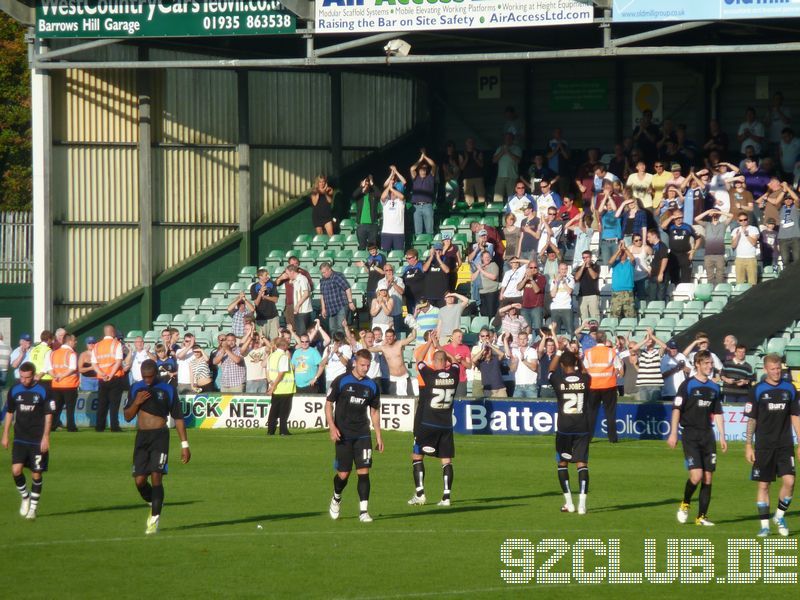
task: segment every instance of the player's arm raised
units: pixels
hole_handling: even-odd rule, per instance
[[[373,427],[375,431],[376,439],[376,446],[379,452],[383,453],[384,449],[384,443],[382,437],[381,427],[380,420],[380,412],[379,408],[370,407],[370,415]]]

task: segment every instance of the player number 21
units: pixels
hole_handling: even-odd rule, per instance
[[[430,404],[432,409],[443,410],[447,410],[452,406],[455,389],[433,389],[433,396]]]
[[[563,410],[564,414],[582,414],[583,410],[583,403],[584,401],[583,394],[573,393],[563,393],[564,401],[564,405]]]

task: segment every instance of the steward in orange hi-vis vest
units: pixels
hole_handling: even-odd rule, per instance
[[[78,371],[78,357],[75,351],[77,341],[74,335],[65,334],[62,344],[59,348],[49,353],[46,362],[46,368],[52,379],[51,393],[56,407],[53,423],[53,430],[63,426],[61,422],[61,414],[66,406],[68,431],[77,431],[75,420],[75,413],[80,377]]]
[[[599,331],[597,335],[597,345],[587,350],[584,355],[583,363],[586,371],[590,377],[589,402],[589,425],[592,432],[596,430],[597,419],[600,405],[603,405],[606,419],[605,428],[609,441],[615,444],[618,440],[618,426],[616,416],[617,392],[617,377],[622,371],[622,363],[615,349],[607,346],[605,332]]]
[[[98,379],[98,399],[97,418],[95,430],[101,432],[105,430],[107,417],[109,418],[111,431],[120,431],[120,424],[119,417],[122,394],[128,387],[124,371],[122,367],[123,355],[122,343],[117,338],[117,332],[115,326],[108,323],[104,328],[104,338],[97,343],[92,353],[92,360]]]

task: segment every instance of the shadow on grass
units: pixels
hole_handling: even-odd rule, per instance
[[[679,501],[674,498],[647,502],[643,502],[628,504],[623,504],[612,506],[608,506],[596,508],[591,508],[592,513],[612,512],[626,510],[641,508],[648,508],[673,504],[678,505]]]
[[[429,505],[431,509],[425,509],[428,507],[410,507],[408,511],[399,513],[385,514],[381,514],[378,518],[382,520],[423,516],[434,514],[443,515],[441,516],[478,511],[490,511],[523,506],[525,505],[518,503],[512,504],[501,504],[489,506],[473,506],[475,505],[464,506],[438,507],[434,504]]]
[[[144,501],[134,504],[107,506],[90,507],[72,511],[68,511],[53,513],[46,513],[41,516],[45,517],[66,516],[70,515],[92,513],[120,511],[137,510],[143,510],[148,508]],[[181,506],[194,504],[198,502],[194,500],[185,501],[167,502],[165,506]]]
[[[464,498],[457,501],[459,503],[463,502],[482,503],[498,502],[516,500],[532,499],[557,496],[561,496],[562,494],[556,491],[549,491],[535,494],[519,495],[496,497]]]
[[[747,515],[740,515],[727,519],[722,519],[720,520],[714,519],[714,524],[740,523],[745,522],[758,522],[760,518],[758,514],[754,512]],[[760,525],[756,525],[756,528],[760,528]]]
[[[271,522],[316,517],[326,514],[326,512],[314,511],[316,512],[289,513],[257,515],[222,521],[215,521],[191,524],[174,527],[166,527],[160,528],[164,531],[181,531],[216,527],[257,522]]]

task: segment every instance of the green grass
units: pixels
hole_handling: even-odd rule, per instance
[[[729,538],[751,538],[759,526],[754,517],[754,493],[741,447],[733,444],[727,455],[720,455],[710,514],[718,527],[678,526],[674,516],[686,476],[680,450],[670,451],[663,442],[624,441],[615,447],[601,440],[591,445],[591,485],[588,515],[561,514],[552,437],[458,437],[453,504],[448,510],[434,506],[441,491],[440,468],[427,459],[427,494],[434,504],[415,508],[405,505],[413,490],[410,468],[410,434],[386,434],[387,452],[375,456],[370,507],[375,523],[359,523],[355,481],[345,491],[341,519],[334,523],[327,515],[332,475],[332,447],[325,432],[302,432],[288,438],[266,438],[261,431],[190,431],[193,457],[189,466],[175,462],[177,442],[173,433],[171,474],[166,478],[166,503],[158,536],[144,537],[147,512],[129,476],[133,434],[55,433],[38,519],[28,523],[17,515],[19,500],[9,474],[0,489],[0,545],[3,596],[55,598],[164,597],[344,598],[477,597],[520,597],[542,592],[547,597],[673,597],[678,593],[701,593],[710,597],[762,597],[769,593],[796,593],[796,586],[674,585],[507,585],[501,578],[500,546],[508,538],[527,538],[535,544],[546,538],[620,540],[623,571],[642,572],[644,538],[659,539],[659,568],[663,571],[665,538],[706,538],[716,545],[716,576],[726,574],[725,544]],[[572,554],[568,554],[553,570],[570,571]],[[800,522],[790,511],[789,528],[799,528]],[[590,564],[607,565],[607,557],[595,560],[588,554]],[[537,568],[547,555],[535,554]]]

